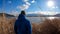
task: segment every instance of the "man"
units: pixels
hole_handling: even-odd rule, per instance
[[[18,18],[15,23],[14,28],[16,34],[31,34],[32,33],[30,21],[25,18],[25,12],[23,11],[21,11],[21,13],[18,17]]]

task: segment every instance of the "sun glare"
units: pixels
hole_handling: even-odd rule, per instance
[[[56,18],[54,17],[48,17],[48,19],[51,19],[49,20]]]
[[[48,7],[53,7],[54,6],[54,2],[52,1],[48,1],[48,4],[47,2]]]

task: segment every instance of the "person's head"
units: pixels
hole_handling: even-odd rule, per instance
[[[22,16],[23,15],[27,15],[25,13],[25,11],[21,11]]]

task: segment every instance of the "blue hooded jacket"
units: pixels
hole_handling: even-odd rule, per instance
[[[20,14],[14,25],[14,29],[16,34],[31,34],[32,33],[30,21],[27,20],[24,15]]]

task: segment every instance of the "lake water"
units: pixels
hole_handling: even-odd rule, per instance
[[[44,20],[49,19],[51,20],[56,18],[59,19],[60,19],[60,17],[25,17],[32,23],[42,23]]]
[[[46,19],[51,19],[49,20],[56,18],[60,18],[60,17],[27,17],[28,20],[30,20],[30,22],[35,23],[40,23],[44,21]]]

